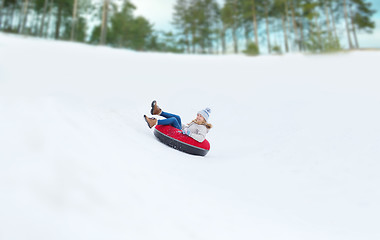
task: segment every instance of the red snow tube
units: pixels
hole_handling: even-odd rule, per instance
[[[181,151],[194,155],[205,156],[208,152],[210,148],[210,144],[206,139],[202,142],[199,142],[188,136],[181,133],[181,130],[177,129],[170,125],[157,125],[154,130],[154,134],[160,141],[169,146]]]

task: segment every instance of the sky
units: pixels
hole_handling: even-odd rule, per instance
[[[168,31],[172,30],[172,26],[171,24],[173,11],[173,7],[176,1],[177,0],[132,0],[133,3],[137,8],[135,12],[136,15],[141,15],[148,19],[150,22],[154,24],[154,29]],[[368,48],[373,47],[380,48],[380,0],[369,0],[373,4],[373,8],[378,11],[377,12],[374,17],[376,24],[376,28],[373,32],[373,34],[359,33],[358,35],[360,46],[364,48]],[[221,4],[225,1],[223,0],[216,0]],[[342,44],[345,45],[345,39],[341,39],[343,40]]]

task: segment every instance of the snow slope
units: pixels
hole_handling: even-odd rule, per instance
[[[380,52],[354,52],[341,54],[312,56],[297,54],[281,56],[263,56],[252,58],[241,56],[208,56],[143,53],[77,44],[19,37],[0,33],[0,239],[71,239],[208,239],[307,240],[380,240],[380,174],[380,91],[379,72]],[[142,118],[142,114],[148,114],[154,98],[164,110],[180,114],[185,122],[191,121],[199,110],[205,107],[213,109],[210,120],[214,127],[207,136],[212,148],[206,157],[191,156],[172,149],[158,142]]]

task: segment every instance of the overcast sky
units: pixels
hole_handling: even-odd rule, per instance
[[[172,26],[171,24],[173,11],[173,7],[176,1],[177,0],[132,0],[132,2],[137,8],[135,12],[136,15],[141,15],[148,19],[152,23],[154,24],[154,29],[168,31],[172,30]],[[359,34],[359,41],[362,47],[376,47],[380,48],[380,0],[370,0],[373,4],[373,8],[377,10],[375,17],[376,24],[376,28],[373,34]],[[217,0],[220,4],[224,3],[224,0]]]

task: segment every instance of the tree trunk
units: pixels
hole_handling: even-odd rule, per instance
[[[14,4],[12,8],[9,9],[10,12],[9,16],[10,14],[9,20],[10,18],[9,23],[9,28],[12,29],[13,29],[14,13],[16,9],[16,4]]]
[[[221,30],[218,30],[216,38],[217,43],[216,48],[216,52],[219,56],[221,47],[222,41],[222,34]]]
[[[19,33],[22,34],[24,34],[25,30],[25,26],[27,21],[27,17],[28,9],[29,0],[25,0],[23,7],[21,18],[22,19],[21,24],[19,29]]]
[[[70,40],[73,41],[74,41],[75,37],[75,31],[77,20],[77,2],[79,1],[75,0],[74,1],[73,11],[72,22],[71,33]]]
[[[221,41],[222,47],[222,53],[225,54],[226,54],[226,38],[225,40],[226,34],[226,28],[224,25],[221,33],[221,39],[222,43]]]
[[[105,45],[106,43],[107,32],[108,14],[108,1],[110,0],[104,0],[103,11],[102,19],[101,32],[101,36],[100,43],[101,45]]]
[[[41,23],[39,31],[39,36],[41,37],[43,36],[43,32],[44,28],[45,20],[47,9],[49,2],[49,0],[45,0],[44,3],[43,13],[42,16]]]
[[[51,0],[49,8],[49,14],[46,28],[45,37],[47,38],[48,36],[50,23],[51,21],[52,11],[54,3],[54,0]]]
[[[244,26],[244,32],[246,44],[246,49],[248,49],[248,46],[250,42],[249,33],[249,27],[247,23],[245,23]]]
[[[333,27],[334,37],[336,41],[338,40],[338,36],[337,31],[335,20],[333,13],[331,9],[331,7],[329,4],[329,14],[330,12]]]
[[[39,16],[36,12],[34,19],[34,21],[33,32],[32,30],[33,35],[38,36],[39,26]]]
[[[236,27],[234,23],[232,31],[233,42],[234,48],[234,53],[238,53],[238,43],[236,32]]]
[[[295,37],[295,41],[297,45],[299,41],[299,39],[297,25],[295,17],[294,3],[291,0],[291,10],[292,20]]]
[[[5,0],[1,0],[0,11],[0,30],[2,27],[2,22],[3,16],[2,12],[4,7],[4,4]]]
[[[301,20],[299,28],[300,32],[300,36],[299,47],[301,51],[304,51],[304,28],[302,20]]]
[[[55,35],[55,39],[59,39],[60,35],[60,29],[61,21],[62,11],[62,7],[60,3],[58,6],[58,10],[56,22]]]
[[[8,10],[6,14],[4,25],[4,29],[10,28],[9,27],[11,17],[12,11],[13,8],[8,8]]]
[[[356,31],[356,27],[355,25],[353,16],[351,6],[349,8],[349,17],[351,21],[352,29],[354,37],[355,43],[355,47],[358,48],[359,48],[359,45],[357,36]]]
[[[189,55],[190,52],[190,38],[189,33],[190,32],[186,31],[186,50]]]
[[[236,32],[238,27],[237,26],[236,18],[237,14],[237,0],[234,1],[233,18],[233,24],[232,35],[233,39],[234,51],[236,53],[238,53],[238,41]]]
[[[350,32],[348,20],[348,16],[347,5],[346,0],[343,0],[344,12],[344,16],[346,28],[348,38],[349,48],[352,49],[353,49],[353,46],[350,34]]]
[[[315,14],[315,24],[317,28],[317,37],[320,50],[323,51],[325,48],[325,46],[322,39],[321,33],[321,29],[320,25],[318,21],[318,18]]]
[[[271,43],[270,38],[269,27],[268,12],[267,4],[265,2],[265,17],[266,27],[267,41],[267,45],[269,53],[271,53]]]
[[[325,1],[324,3],[324,10],[326,18],[326,21],[328,33],[329,38],[331,38],[332,34],[332,31],[330,22],[330,18],[328,10],[326,3]]]
[[[253,23],[254,31],[255,43],[258,49],[259,49],[258,31],[257,20],[256,11],[255,0],[252,0],[252,7]]]
[[[284,1],[285,5],[285,12],[283,16],[282,14],[282,24],[284,35],[284,41],[286,52],[289,52],[288,36],[287,31],[288,27],[287,23],[288,25],[288,9],[287,0]]]
[[[286,21],[284,16],[281,17],[282,22],[282,26],[284,35],[284,43],[286,52],[289,52],[288,40],[287,31]]]
[[[196,45],[195,47],[196,43],[196,31],[193,25],[192,27],[191,34],[192,34],[191,38],[192,38],[191,42],[192,48],[192,53],[195,54],[196,50]]]

